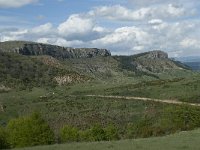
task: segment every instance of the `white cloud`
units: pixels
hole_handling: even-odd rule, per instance
[[[71,33],[70,32],[71,36],[75,35],[73,39],[68,36],[64,36],[60,34],[56,26],[54,26],[50,23],[48,23],[35,27],[31,29],[16,29],[10,28],[0,29],[0,37],[1,41],[14,40],[28,40],[45,43],[52,44],[69,47],[89,47],[106,48],[112,51],[113,54],[126,54],[128,55],[149,50],[158,49],[164,50],[169,52],[170,56],[191,55],[191,53],[199,53],[200,43],[198,42],[200,38],[198,33],[200,32],[198,26],[200,25],[200,21],[193,22],[189,21],[173,22],[165,22],[160,19],[152,19],[144,26],[130,26],[120,27],[115,29],[111,29],[95,25],[89,30],[88,29],[87,35],[77,38],[76,37],[78,33]],[[102,36],[97,36],[93,33],[98,33]],[[92,39],[85,40],[88,36]]]
[[[83,45],[84,44],[83,42],[78,40],[68,41],[66,39],[60,38],[50,38],[46,37],[48,38],[40,38],[36,40],[36,42],[50,44],[52,44],[60,46],[64,46],[69,47],[74,46],[79,47]]]
[[[124,20],[128,21],[133,20],[140,20],[147,16],[149,12],[149,8],[142,8],[138,10],[135,11],[133,10],[128,9],[119,5],[114,5],[116,6],[107,6],[97,7],[93,10],[88,13],[91,15],[98,16],[108,18],[106,19],[119,20]]]
[[[194,15],[195,12],[194,9],[190,10],[185,8],[181,5],[175,4],[164,4],[162,5],[158,5],[154,6],[143,7],[136,9],[131,9],[124,7],[120,5],[108,6],[102,6],[94,8],[95,9],[87,13],[90,14],[88,15],[99,17],[97,16],[103,17],[107,19],[115,20],[120,21],[129,21],[140,20],[158,18],[167,18],[167,19],[180,17],[184,17],[188,15]]]
[[[52,32],[53,32],[53,25],[51,23],[48,23],[35,27],[29,31],[33,34],[36,34],[41,35],[48,34]]]
[[[30,4],[39,1],[37,0],[0,0],[0,8],[15,8]]]
[[[166,10],[167,13],[173,16],[178,16],[176,17],[184,15],[186,13],[184,8],[178,5],[169,4]]]
[[[163,23],[164,22],[160,19],[153,19],[147,22],[150,24],[153,25],[159,25]]]
[[[23,39],[25,34],[29,32],[27,31],[29,30],[25,29],[20,30],[22,29],[18,30],[12,31],[12,28],[10,32],[9,30],[4,32],[3,31],[3,36],[1,33],[0,36],[0,41],[5,41],[18,40]]]
[[[168,26],[168,24],[162,20],[160,19],[151,19],[153,20],[149,20],[148,23],[148,24],[152,26],[153,29],[158,30],[160,30],[158,31],[162,30]]]
[[[180,45],[184,48],[190,48],[191,47],[200,48],[200,41],[196,39],[190,38],[187,38],[183,39],[180,43]]]
[[[133,26],[131,27],[124,27],[118,28],[112,33],[105,36],[99,39],[95,40],[92,41],[93,46],[94,45],[113,49],[114,52],[118,51],[119,53],[120,49],[122,51],[132,51],[133,54],[134,50],[144,50],[145,44],[146,46],[149,42],[151,38],[150,38],[151,36],[146,32],[139,28]]]
[[[93,29],[94,32],[104,33],[109,32],[109,30],[105,28],[99,26],[95,26]]]
[[[74,14],[70,16],[69,17],[65,22],[64,22],[60,24],[57,28],[59,36],[68,40],[79,40],[88,41],[92,40],[97,39],[103,36],[109,32],[109,30],[96,24],[95,19],[95,18],[90,16],[86,14]]]
[[[109,6],[104,6],[93,8],[91,11],[79,14],[72,14],[63,22],[56,26],[51,23],[44,24],[30,28],[3,28],[0,26],[0,41],[13,40],[28,40],[45,43],[69,47],[90,47],[107,48],[114,54],[131,54],[156,49],[166,50],[172,56],[178,56],[199,53],[200,43],[197,41],[200,41],[199,29],[200,23],[199,18],[193,19],[194,7],[190,9],[184,5],[172,3],[174,1],[170,0],[170,3],[163,3],[154,5],[131,8],[119,5]],[[0,20],[6,20],[6,18],[0,16]],[[192,16],[188,21],[188,16]],[[160,0],[161,2],[165,0]]]
[[[81,16],[78,14],[73,14],[75,15],[71,15],[66,21],[62,23],[58,26],[58,30],[59,34],[63,36],[64,37],[74,37],[75,35],[79,36],[83,36],[86,35],[92,31],[95,26],[94,22],[91,18],[87,18],[83,16]]]

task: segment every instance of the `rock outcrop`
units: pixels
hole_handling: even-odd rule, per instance
[[[163,59],[167,59],[168,58],[168,54],[160,50],[155,50],[153,51],[147,52],[144,56],[144,57],[152,59],[160,58]]]
[[[132,64],[133,64],[137,71],[138,70],[145,72],[160,73],[170,69],[181,69],[175,62],[168,58],[168,54],[162,51],[158,50],[153,50],[155,51],[151,51],[137,55],[136,55]]]
[[[111,56],[111,54],[108,50],[104,49],[90,48],[79,48],[63,47],[46,44],[36,43],[32,42],[14,41],[10,41],[8,42],[0,42],[0,51],[12,52],[24,55],[48,55],[58,59],[77,58],[88,58],[100,56],[106,57],[107,56]]]

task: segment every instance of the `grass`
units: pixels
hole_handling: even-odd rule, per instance
[[[200,148],[199,140],[200,136],[200,129],[199,129],[197,130],[196,130],[185,132],[176,133],[176,134],[163,137],[149,138],[142,139],[124,140],[119,141],[101,142],[81,143],[72,143],[59,145],[43,146],[34,147],[30,148],[16,149],[14,150],[64,150],[68,149],[73,150],[199,150]]]
[[[94,89],[89,89],[85,88],[84,90],[75,91],[73,95],[79,94],[88,95],[86,94],[101,95],[110,95],[129,96],[144,97],[160,99],[167,99],[178,100],[193,103],[199,103],[200,101],[200,95],[199,91],[200,87],[200,76],[198,75],[194,75],[187,78],[179,78],[169,79],[157,80],[149,81],[147,80],[142,82],[138,82],[132,83],[130,82],[126,84],[117,84],[113,87],[109,87],[105,85],[104,88],[99,88],[98,90]]]
[[[145,109],[152,109],[157,112],[167,105],[162,104],[147,102],[127,100],[104,98],[93,98],[95,97],[86,98],[82,96],[87,94],[106,95],[134,96],[155,98],[162,99],[176,99],[191,102],[198,103],[200,99],[199,91],[200,87],[200,76],[196,75],[189,78],[182,78],[150,81],[142,79],[135,80],[126,78],[124,78],[120,81],[116,82],[114,80],[110,82],[95,81],[71,85],[72,86],[62,86],[54,88],[34,88],[31,90],[15,91],[15,90],[8,92],[0,93],[0,104],[5,107],[5,112],[0,113],[0,124],[5,125],[10,118],[15,118],[19,116],[28,114],[34,111],[38,111],[42,113],[47,120],[56,128],[61,126],[66,123],[78,126],[88,126],[92,121],[94,119],[99,122],[103,122],[103,123],[115,120],[116,123],[120,120],[133,121],[133,120],[141,117],[145,113]]]
[[[104,124],[115,121],[118,125],[123,121],[124,123],[129,122],[141,117],[145,111],[146,107],[158,110],[158,105],[159,105],[161,110],[163,105],[153,104],[140,101],[125,101],[121,99],[118,100],[106,98],[87,98],[80,96],[69,96],[70,91],[68,92],[63,89],[63,91],[55,90],[49,90],[41,88],[35,88],[31,91],[21,91],[5,93],[1,93],[0,101],[5,107],[5,112],[0,113],[1,124],[6,124],[9,119],[28,114],[33,111],[37,111],[41,112],[46,119],[54,128],[58,128],[64,124],[71,124],[80,127],[84,128],[85,126],[89,126],[93,123],[100,123]]]
[[[52,88],[37,87],[27,90],[12,90],[8,92],[4,92],[0,93],[0,105],[4,107],[4,111],[0,112],[0,125],[6,126],[6,125],[10,119],[26,115],[36,111],[41,113],[44,118],[49,124],[56,134],[56,139],[58,134],[59,129],[66,125],[71,125],[80,129],[83,130],[90,128],[94,124],[100,124],[104,127],[111,123],[116,125],[119,130],[120,128],[120,135],[121,139],[140,137],[146,137],[170,134],[176,131],[185,130],[183,122],[183,120],[188,119],[190,124],[187,130],[191,130],[195,127],[200,127],[195,122],[194,127],[192,120],[198,120],[200,117],[200,107],[192,107],[188,108],[183,106],[178,106],[170,104],[166,104],[136,100],[128,100],[112,98],[92,97],[88,97],[82,96],[87,94],[106,95],[134,96],[155,98],[164,99],[177,99],[192,102],[199,102],[200,76],[196,75],[186,78],[182,78],[155,80],[143,79],[133,80],[133,78],[123,78],[117,82],[113,80],[109,82],[107,81],[93,81],[77,84]],[[134,136],[129,136],[127,133],[127,126],[131,124],[132,125],[143,124],[144,126],[150,124],[146,133],[134,133]],[[179,114],[183,116],[182,120],[178,115]],[[169,119],[174,117],[175,122]],[[163,123],[167,127],[163,127]],[[177,112],[176,110],[181,110]]]

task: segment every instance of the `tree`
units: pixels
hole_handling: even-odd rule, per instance
[[[33,113],[31,116],[18,118],[19,119],[14,119],[10,121],[9,122],[7,126],[8,138],[9,144],[10,142],[11,147],[22,147],[40,145],[50,144],[54,143],[54,134],[52,130],[51,130],[49,126],[41,116],[41,115],[37,113]]]

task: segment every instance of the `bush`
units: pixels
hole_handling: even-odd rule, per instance
[[[61,129],[60,134],[61,142],[72,142],[79,141],[79,130],[77,128],[69,126],[65,125],[67,126],[65,126]]]
[[[117,129],[114,125],[111,124],[104,128],[100,125],[98,124],[96,124],[85,130],[78,130],[77,128],[73,127],[67,125],[62,128],[60,132],[61,143],[62,142],[68,142],[85,141],[100,141],[115,140],[119,139],[119,137]]]
[[[106,132],[104,130],[101,125],[97,124],[93,126],[90,130],[90,134],[92,141],[102,141],[107,140],[106,136]]]
[[[115,140],[119,139],[118,131],[116,127],[112,124],[109,125],[105,128],[104,129],[106,136],[106,140],[112,141],[110,140]]]
[[[102,141],[107,140],[107,136],[106,133],[101,125],[97,124],[94,125],[89,128],[90,129],[84,130],[80,130],[79,133],[80,141],[88,141],[86,142],[91,141]]]
[[[35,113],[28,117],[23,117],[9,121],[8,125],[7,126],[8,136],[8,140],[12,148],[13,147],[22,147],[40,145],[50,144],[54,143],[54,134],[47,123],[43,120],[40,114]]]
[[[9,148],[9,145],[7,141],[7,136],[6,138],[7,134],[5,130],[3,129],[5,128],[0,127],[0,149],[4,149]]]
[[[126,137],[131,138],[143,137],[158,136],[170,134],[176,132],[176,131],[189,130],[200,127],[200,110],[198,107],[184,106],[174,106],[172,107],[168,107],[163,110],[161,115],[156,117],[157,118],[151,117],[145,117],[140,121],[134,124],[129,124],[126,129]]]
[[[84,142],[93,141],[93,139],[91,135],[91,130],[89,129],[85,130],[81,130],[79,131],[79,135],[80,141],[86,141]]]
[[[161,119],[161,124],[168,127],[168,130],[186,130],[190,130],[195,128],[200,127],[200,109],[188,106],[181,107],[177,106],[176,108],[169,108],[165,110],[163,115]]]
[[[156,135],[158,133],[156,132],[160,132],[156,130],[158,129],[153,127],[155,126],[153,126],[156,122],[151,118],[145,117],[143,118],[139,121],[135,123],[129,123],[126,128],[126,138],[145,138],[150,137],[154,135],[154,131]]]

